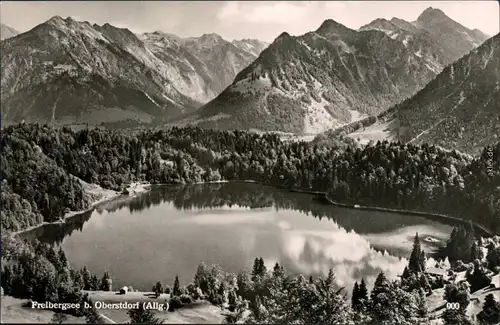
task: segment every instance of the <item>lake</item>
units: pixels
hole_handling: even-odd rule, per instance
[[[289,272],[310,275],[326,274],[330,268],[334,269],[338,284],[350,289],[355,281],[363,277],[371,286],[380,270],[393,278],[402,273],[411,249],[414,235],[418,231],[426,252],[431,252],[446,241],[452,229],[452,225],[420,217],[384,212],[375,212],[336,207],[324,202],[314,195],[293,192],[253,183],[224,183],[214,184],[178,186],[153,186],[152,190],[135,197],[123,197],[100,206],[92,211],[68,219],[66,223],[46,225],[23,235],[62,246],[71,265],[79,268],[85,266],[100,276],[107,270],[113,279],[113,288],[129,285],[148,291],[157,280],[171,285],[177,273],[183,285],[191,281],[200,262],[204,261],[207,265],[218,263],[225,271],[236,272],[244,268],[251,269],[254,258],[262,255],[269,269],[278,261]]]

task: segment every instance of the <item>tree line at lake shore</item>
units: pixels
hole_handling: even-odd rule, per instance
[[[193,128],[174,128],[164,131],[140,131],[135,134],[97,129],[75,132],[68,128],[59,129],[50,126],[25,124],[7,127],[1,135],[2,192],[1,196],[3,229],[11,231],[22,230],[45,221],[58,221],[68,210],[79,211],[89,206],[91,199],[77,178],[112,190],[123,190],[129,182],[142,180],[153,183],[180,184],[222,180],[253,180],[276,186],[329,192],[336,201],[391,208],[446,214],[473,221],[500,234],[500,143],[485,149],[480,157],[473,158],[455,151],[448,152],[433,146],[381,142],[362,148],[348,148],[344,150],[314,145],[304,142],[282,142],[276,134],[258,134],[239,131],[222,131]]]
[[[435,289],[444,288],[444,300],[451,303],[459,303],[460,309],[444,311],[443,317],[446,325],[475,324],[466,313],[471,291],[490,285],[492,270],[498,273],[500,266],[500,242],[498,237],[485,245],[481,240],[474,240],[473,228],[464,228],[467,241],[480,247],[486,245],[489,257],[485,260],[479,251],[472,251],[469,260],[475,258],[474,263],[453,263],[452,270],[459,272],[466,271],[467,284],[445,280],[426,273],[426,256],[416,235],[408,263],[399,279],[389,280],[382,271],[370,289],[362,279],[361,284],[355,283],[350,302],[344,289],[336,285],[334,272],[330,271],[327,276],[308,277],[287,274],[285,269],[278,263],[269,271],[262,258],[255,258],[252,270],[235,273],[224,272],[218,265],[207,266],[202,262],[198,267],[191,283],[182,286],[177,276],[171,288],[158,281],[152,288],[157,297],[164,293],[169,294],[170,312],[200,300],[205,300],[224,309],[227,323],[243,321],[254,324],[267,323],[278,324],[295,323],[362,324],[426,324],[431,318],[425,299]],[[42,302],[87,303],[93,303],[82,290],[93,291],[97,290],[112,291],[112,277],[107,273],[100,279],[85,268],[77,270],[70,266],[63,251],[37,241],[17,241],[11,238],[5,243],[1,277],[3,293],[19,298]],[[496,324],[500,319],[500,304],[491,292],[483,303],[483,310],[476,316],[480,324]],[[151,311],[141,309],[130,311],[131,323],[159,323],[160,319]],[[96,308],[82,309],[65,311],[76,316],[84,316],[88,323],[105,323]],[[55,321],[64,319],[63,315],[57,314]],[[448,247],[454,243],[453,236],[448,243]]]
[[[93,201],[79,179],[113,190],[123,190],[130,182],[144,180],[152,183],[182,184],[224,180],[253,180],[276,186],[329,192],[337,201],[393,208],[443,213],[476,222],[500,234],[500,143],[485,150],[480,157],[473,158],[454,151],[449,152],[432,146],[381,142],[362,148],[335,149],[301,142],[282,142],[277,135],[207,130],[196,128],[174,128],[160,132],[144,131],[133,133],[95,129],[75,132],[70,129],[28,124],[7,127],[1,135],[2,193],[2,227],[4,231],[19,231],[38,224],[58,220],[71,210],[83,210]],[[221,304],[221,299],[230,301],[233,309],[227,320],[232,322],[241,315],[244,300],[248,302],[251,313],[249,321],[274,323],[299,321],[327,323],[344,321],[371,324],[416,324],[427,318],[422,298],[431,283],[418,266],[424,254],[418,253],[400,281],[389,281],[381,273],[369,298],[359,293],[354,306],[346,305],[344,293],[333,285],[333,273],[324,278],[306,280],[302,277],[272,276],[261,265],[250,275],[236,275],[235,295],[227,288],[233,282],[209,280],[215,283],[211,290],[203,290],[200,280],[176,295],[179,306],[188,301],[184,294],[196,299],[194,292],[199,292],[214,304]],[[90,275],[91,282],[80,281],[88,271],[73,271],[61,261],[64,257],[41,244],[20,242],[11,237],[2,236],[2,247],[2,285],[11,278],[7,293],[23,298],[65,301],[81,301],[88,299],[79,292],[86,287],[95,288],[95,276]],[[444,253],[458,265],[471,262],[470,282],[485,281],[483,271],[485,267],[497,272],[500,261],[499,248],[492,247],[485,262],[478,263],[477,243],[465,227],[459,227],[452,235]],[[462,299],[466,289],[453,285],[447,292],[449,302]],[[448,315],[447,324],[468,323],[464,310]],[[498,304],[489,302],[494,314]],[[377,314],[377,310],[388,310],[387,314]],[[285,273],[278,265],[276,273]]]

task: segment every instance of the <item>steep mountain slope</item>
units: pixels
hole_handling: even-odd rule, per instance
[[[2,82],[1,89],[3,122],[33,121],[40,122],[50,121],[63,124],[86,123],[94,124],[133,121],[145,123],[164,121],[190,112],[212,99],[230,84],[238,72],[254,60],[265,45],[257,41],[248,41],[248,50],[244,50],[214,34],[185,39],[169,34],[159,32],[137,35],[127,29],[117,28],[109,24],[100,25],[66,19],[57,16],[18,37],[3,41],[1,45]],[[242,47],[247,41],[241,41]]]
[[[16,30],[2,23],[0,23],[0,40],[2,40],[13,37],[19,34],[20,33]]]
[[[70,18],[64,19],[57,16],[17,37],[2,41],[1,46],[2,57],[1,61],[2,71],[1,88],[3,121],[18,121],[24,119],[28,121],[52,121],[58,123],[65,123],[87,122],[91,123],[110,122],[132,119],[150,123],[154,118],[165,118],[177,116],[198,106],[198,104],[175,89],[174,85],[156,68],[163,63],[155,57],[130,30],[116,28],[108,24],[103,26],[91,25],[87,22],[76,22]]]
[[[500,34],[497,34],[467,55],[445,68],[436,78],[414,96],[380,115],[377,119],[373,118],[365,127],[358,127],[354,125],[344,131],[351,132],[350,136],[356,138],[379,140],[383,139],[400,140],[405,142],[420,143],[428,142],[446,148],[459,150],[472,154],[477,154],[487,145],[497,142],[500,138]],[[372,138],[378,134],[379,138]]]
[[[253,129],[304,133],[315,133],[347,123],[363,114],[376,114],[396,103],[413,94],[435,76],[437,71],[428,66],[424,59],[412,53],[400,42],[392,39],[381,31],[359,31],[352,30],[332,20],[327,20],[317,30],[298,37],[293,37],[284,32],[249,66],[237,75],[233,83],[220,95],[201,109],[189,119],[184,119],[183,123],[194,123],[204,127]]]
[[[465,50],[467,52],[478,46],[488,38],[488,36],[478,30],[471,30],[451,19],[441,10],[430,7],[423,12],[414,23],[416,27],[427,30],[444,48],[451,52],[457,53],[457,55]]]
[[[470,153],[477,153],[487,145],[498,142],[500,135],[500,34],[497,34],[466,56],[449,66],[422,90],[413,97],[390,110],[387,115],[395,115],[399,120],[400,125],[408,130],[406,135],[412,142],[417,143],[429,142],[446,148],[455,149]]]
[[[199,37],[183,38],[170,34],[159,32],[140,34],[141,39],[149,50],[163,62],[165,74],[175,85],[180,92],[200,102],[205,103],[214,98],[221,92],[233,81],[236,74],[256,59],[266,44],[262,42],[251,40],[255,43],[240,41],[241,47],[237,47],[216,34],[206,34]]]
[[[390,20],[382,19],[378,19],[360,28],[360,30],[379,30],[385,33],[392,38],[401,42],[410,50],[414,53],[424,58],[430,66],[440,71],[447,65],[458,59],[486,40],[488,36],[477,30],[471,30],[454,21],[445,15],[441,10],[430,7],[423,12],[415,22],[411,23],[401,19],[393,18]]]

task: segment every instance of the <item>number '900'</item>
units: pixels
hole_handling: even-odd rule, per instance
[[[457,302],[446,303],[446,308],[452,310],[458,310],[460,308],[460,304]]]

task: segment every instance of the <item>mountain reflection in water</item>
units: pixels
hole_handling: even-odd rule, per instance
[[[226,271],[233,272],[250,267],[255,256],[262,256],[270,269],[276,261],[284,265],[289,272],[311,275],[326,274],[330,268],[334,269],[338,284],[350,288],[354,281],[363,277],[372,284],[378,272],[384,271],[390,278],[402,273],[416,231],[422,236],[432,236],[437,242],[423,242],[424,249],[428,252],[446,240],[453,227],[419,217],[389,213],[340,208],[320,201],[313,195],[291,192],[253,183],[224,183],[185,186],[154,186],[152,190],[137,197],[121,199],[102,205],[93,211],[76,216],[65,223],[49,225],[35,229],[24,236],[62,245],[71,264],[80,267],[86,266],[99,274],[108,270],[113,278],[114,285],[130,285],[148,290],[158,279],[170,284],[177,273],[184,284],[192,280],[198,264],[202,261],[208,264],[217,263]]]

